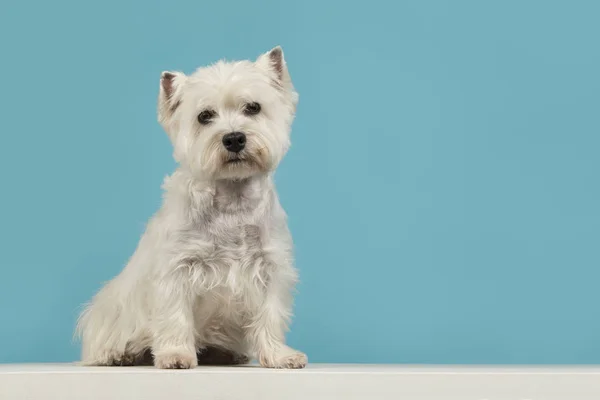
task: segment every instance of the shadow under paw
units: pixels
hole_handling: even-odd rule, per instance
[[[228,350],[216,347],[209,347],[202,349],[197,353],[198,363],[200,365],[213,365],[217,366],[224,365],[239,365],[246,364],[250,361],[247,356]]]

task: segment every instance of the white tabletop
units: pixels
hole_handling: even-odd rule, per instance
[[[84,367],[73,364],[15,364],[0,366],[0,400],[43,399],[59,400],[102,399],[142,399],[146,400],[163,399],[273,400],[320,399],[418,400],[422,399],[465,400],[600,400],[600,366],[533,366],[529,367],[471,366],[346,365],[310,364],[305,370],[272,370],[253,366],[231,367],[201,367],[191,370],[161,370],[151,367]]]

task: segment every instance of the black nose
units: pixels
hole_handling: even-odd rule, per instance
[[[225,148],[229,151],[237,153],[244,149],[246,142],[246,135],[241,132],[233,132],[223,136],[222,141]]]

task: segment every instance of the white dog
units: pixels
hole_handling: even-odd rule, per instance
[[[292,294],[297,278],[292,259],[292,242],[284,213],[275,191],[272,174],[290,145],[289,136],[298,98],[291,81],[281,48],[277,47],[253,61],[223,62],[198,70],[190,76],[177,72],[164,72],[161,77],[158,110],[159,120],[171,139],[178,168],[164,183],[165,194],[162,207],[151,220],[127,266],[94,297],[79,319],[78,332],[82,339],[82,358],[85,365],[129,365],[147,362],[150,351],[155,365],[160,368],[193,368],[212,350],[222,351],[231,363],[245,362],[250,358],[257,359],[262,366],[274,368],[303,368],[307,362],[306,355],[287,346],[284,337],[291,314]]]

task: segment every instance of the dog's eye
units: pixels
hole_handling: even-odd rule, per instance
[[[216,114],[213,110],[203,110],[198,116],[198,120],[200,124],[205,125],[209,124],[212,120]]]
[[[244,109],[244,113],[249,116],[253,115],[257,115],[261,110],[261,106],[260,104],[256,102],[252,102],[245,105]]]

